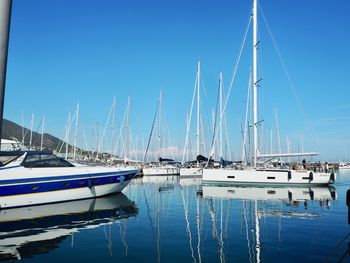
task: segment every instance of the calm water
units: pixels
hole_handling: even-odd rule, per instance
[[[28,262],[87,262],[92,260],[100,262],[269,262],[336,262],[340,260],[350,263],[350,257],[347,253],[348,245],[350,241],[350,225],[348,225],[348,209],[346,205],[346,192],[350,187],[350,171],[340,171],[336,185],[330,188],[255,188],[203,186],[198,179],[189,179],[181,180],[177,177],[151,177],[135,180],[124,190],[124,194],[96,199],[18,209],[4,210],[0,211],[0,260]]]

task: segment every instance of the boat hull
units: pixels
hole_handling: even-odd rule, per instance
[[[180,177],[186,177],[190,178],[193,177],[197,178],[201,178],[203,174],[203,168],[180,168]]]
[[[51,203],[91,198],[98,197],[121,192],[127,185],[137,174],[139,170],[126,170],[110,168],[94,167],[90,168],[84,167],[80,168],[76,167],[56,170],[51,168],[47,168],[29,169],[20,167],[20,168],[7,171],[1,171],[2,179],[0,182],[0,209]],[[25,177],[17,175],[25,173]]]
[[[334,183],[336,179],[336,173],[317,173],[310,171],[299,170],[301,171],[290,170],[270,169],[271,170],[259,169],[247,169],[243,170],[227,169],[203,169],[203,183],[235,184],[252,185],[250,184],[257,185],[328,185]]]
[[[142,171],[144,176],[161,175],[179,175],[180,172],[178,167],[150,167],[146,168],[143,168]]]

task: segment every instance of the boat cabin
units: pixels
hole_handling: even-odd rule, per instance
[[[74,165],[67,161],[62,158],[58,157],[51,152],[53,151],[23,151],[17,150],[19,151],[0,151],[0,167],[3,167],[7,165],[16,161],[18,165],[23,166],[27,168],[50,167],[74,167]]]

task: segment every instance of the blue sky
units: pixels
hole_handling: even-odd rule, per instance
[[[205,91],[202,95],[203,121],[207,131],[211,121],[211,111],[215,106],[219,72],[223,71],[224,87],[227,91],[250,12],[251,1],[234,1],[230,0],[212,1],[179,1],[140,0],[130,1],[51,0],[13,0],[10,43],[4,117],[21,124],[21,115],[23,111],[24,123],[27,127],[33,112],[37,118],[33,130],[38,128],[42,115],[46,116],[46,131],[62,138],[68,114],[75,111],[76,103],[80,102],[80,123],[88,137],[92,137],[93,126],[98,122],[101,134],[115,95],[117,99],[116,125],[120,125],[127,102],[127,97],[131,96],[130,128],[133,136],[138,136],[145,143],[148,137],[160,88],[163,90],[165,122],[171,133],[172,141],[183,145],[185,134],[185,117],[190,107],[197,62],[200,58]],[[265,129],[275,132],[274,111],[278,111],[281,140],[284,146],[287,136],[291,139],[294,150],[298,150],[303,133],[305,151],[319,151],[322,159],[339,160],[350,154],[350,110],[349,69],[350,53],[347,48],[350,38],[350,2],[346,0],[322,1],[261,0],[259,3],[267,19],[294,85],[295,93],[290,86],[262,19],[259,28],[261,44],[260,50],[262,86],[259,90],[260,118],[264,119]],[[249,33],[247,43],[229,101],[227,115],[232,151],[240,155],[240,121],[243,117],[251,56],[251,34]],[[311,122],[312,134],[308,130],[305,119]],[[299,100],[303,110],[298,105]]]

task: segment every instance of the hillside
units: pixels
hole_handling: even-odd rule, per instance
[[[22,126],[19,125],[11,121],[4,119],[3,118],[2,138],[5,139],[18,140],[20,143],[22,140]],[[61,146],[62,142],[60,139],[56,137],[46,133],[44,133],[43,140],[43,148],[51,150],[56,150]],[[40,147],[41,139],[41,134],[34,132],[33,133],[32,145],[35,149]],[[30,139],[30,130],[26,128],[23,128],[23,133],[25,134],[24,143],[27,147],[29,145]]]

